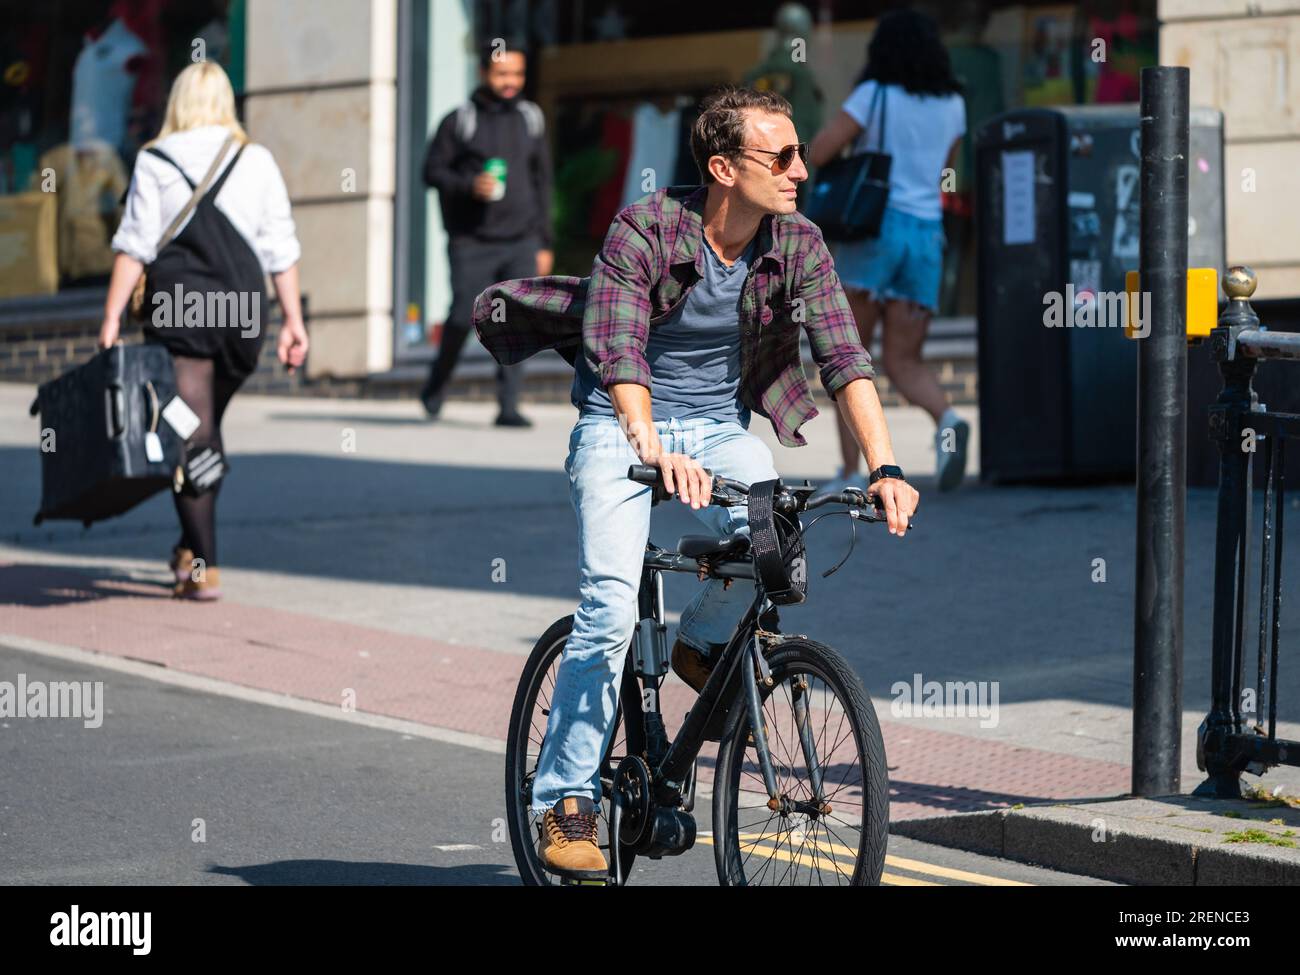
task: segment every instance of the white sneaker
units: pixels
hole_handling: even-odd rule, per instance
[[[967,445],[970,429],[968,422],[958,418],[949,425],[942,425],[935,433],[936,465],[936,473],[939,491],[944,492],[951,491],[960,485],[964,476],[967,456]],[[944,450],[945,432],[952,430],[952,450],[948,451]]]

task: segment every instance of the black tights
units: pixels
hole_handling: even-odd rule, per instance
[[[210,446],[223,452],[220,427],[228,403],[242,381],[215,374],[214,360],[173,355],[178,394],[200,420],[200,425],[190,437],[191,450]],[[181,527],[179,546],[190,549],[195,559],[202,559],[205,567],[217,566],[215,527],[215,506],[221,483],[219,479],[212,489],[197,497],[175,492],[173,496]]]

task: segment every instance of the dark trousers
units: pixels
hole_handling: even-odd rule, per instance
[[[429,376],[421,395],[426,402],[440,405],[445,394],[445,387],[454,370],[462,349],[472,330],[472,310],[475,297],[497,282],[537,276],[536,253],[542,246],[536,237],[528,236],[515,241],[487,242],[471,238],[453,238],[448,247],[452,289],[452,304],[448,313],[438,354],[431,365]],[[522,364],[497,367],[498,399],[501,412],[508,415],[517,412],[522,372]]]

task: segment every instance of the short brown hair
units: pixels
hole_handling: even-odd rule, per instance
[[[691,150],[702,180],[706,184],[715,182],[706,164],[713,155],[722,155],[733,160],[737,158],[739,147],[746,141],[746,109],[792,117],[792,107],[787,99],[774,91],[761,91],[751,88],[728,86],[709,93],[701,103],[701,113],[694,124],[691,137]]]

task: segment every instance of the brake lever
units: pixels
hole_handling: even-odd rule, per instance
[[[875,512],[869,514],[860,508],[849,508],[850,517],[869,523],[882,523],[888,521],[883,498],[878,494],[869,496]],[[855,493],[862,497],[864,506],[869,498],[860,488],[850,487],[845,491]],[[906,530],[911,531],[915,526],[909,518]]]

